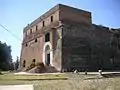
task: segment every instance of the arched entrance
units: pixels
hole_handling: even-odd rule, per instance
[[[45,49],[45,62],[48,67],[50,64],[50,46],[48,44]]]
[[[46,42],[43,49],[43,61],[44,65],[51,66],[53,66],[52,62],[53,58],[53,54],[52,47],[50,42]]]

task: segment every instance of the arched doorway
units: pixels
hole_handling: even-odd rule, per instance
[[[50,42],[46,42],[43,49],[43,61],[44,65],[51,66],[53,66],[52,62],[53,58],[53,54],[52,47]]]
[[[45,62],[48,67],[50,64],[50,46],[48,44],[45,49]]]

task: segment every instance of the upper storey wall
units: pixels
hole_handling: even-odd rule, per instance
[[[47,29],[43,27],[47,27],[50,28],[51,26],[56,27],[54,26],[59,25],[59,20],[60,21],[66,21],[79,22],[88,24],[92,24],[91,15],[91,13],[87,11],[82,10],[75,8],[60,4],[57,5],[41,16],[30,24],[24,28],[23,35],[24,33],[23,37],[24,35],[23,39],[24,38],[37,31],[38,30],[45,29]],[[53,20],[51,22],[51,16]],[[51,25],[54,23],[56,25]],[[57,22],[58,24],[56,24]]]
[[[30,27],[25,30],[27,31],[24,31],[24,35],[25,37],[27,33],[27,35],[31,34],[31,30],[30,32],[31,29],[33,34],[35,32],[38,30],[42,29],[44,27],[48,26],[52,23],[53,23],[57,22],[59,19],[59,15],[58,17],[59,13],[58,11],[57,11],[53,13],[39,22]],[[53,19],[53,21],[51,23],[51,16]],[[36,27],[37,25],[37,29],[36,31]],[[44,21],[44,26],[43,24]]]
[[[58,10],[59,6],[58,5],[54,7],[44,14],[38,18],[30,24],[24,28],[23,32],[24,36],[23,34],[24,37],[22,38],[24,38],[30,34],[36,32],[38,30],[40,30],[44,28],[45,27],[49,26],[51,24],[55,24],[58,20],[59,22],[59,11]],[[52,22],[51,20],[52,18]],[[44,26],[43,24],[44,22]]]
[[[82,23],[92,24],[91,12],[90,14],[90,12],[75,8],[63,5],[61,7],[60,5],[59,11],[60,9],[60,14],[59,18],[60,16],[60,21],[70,21]]]

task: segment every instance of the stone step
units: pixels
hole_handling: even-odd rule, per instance
[[[31,73],[36,73],[36,70],[38,74],[39,73],[54,73],[58,71],[53,67],[51,66],[44,66],[46,67],[41,70],[37,70],[37,68],[37,67],[34,68],[26,72]]]

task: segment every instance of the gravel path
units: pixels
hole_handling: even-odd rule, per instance
[[[0,86],[0,90],[34,90],[33,87],[33,85],[9,85],[5,86]]]

